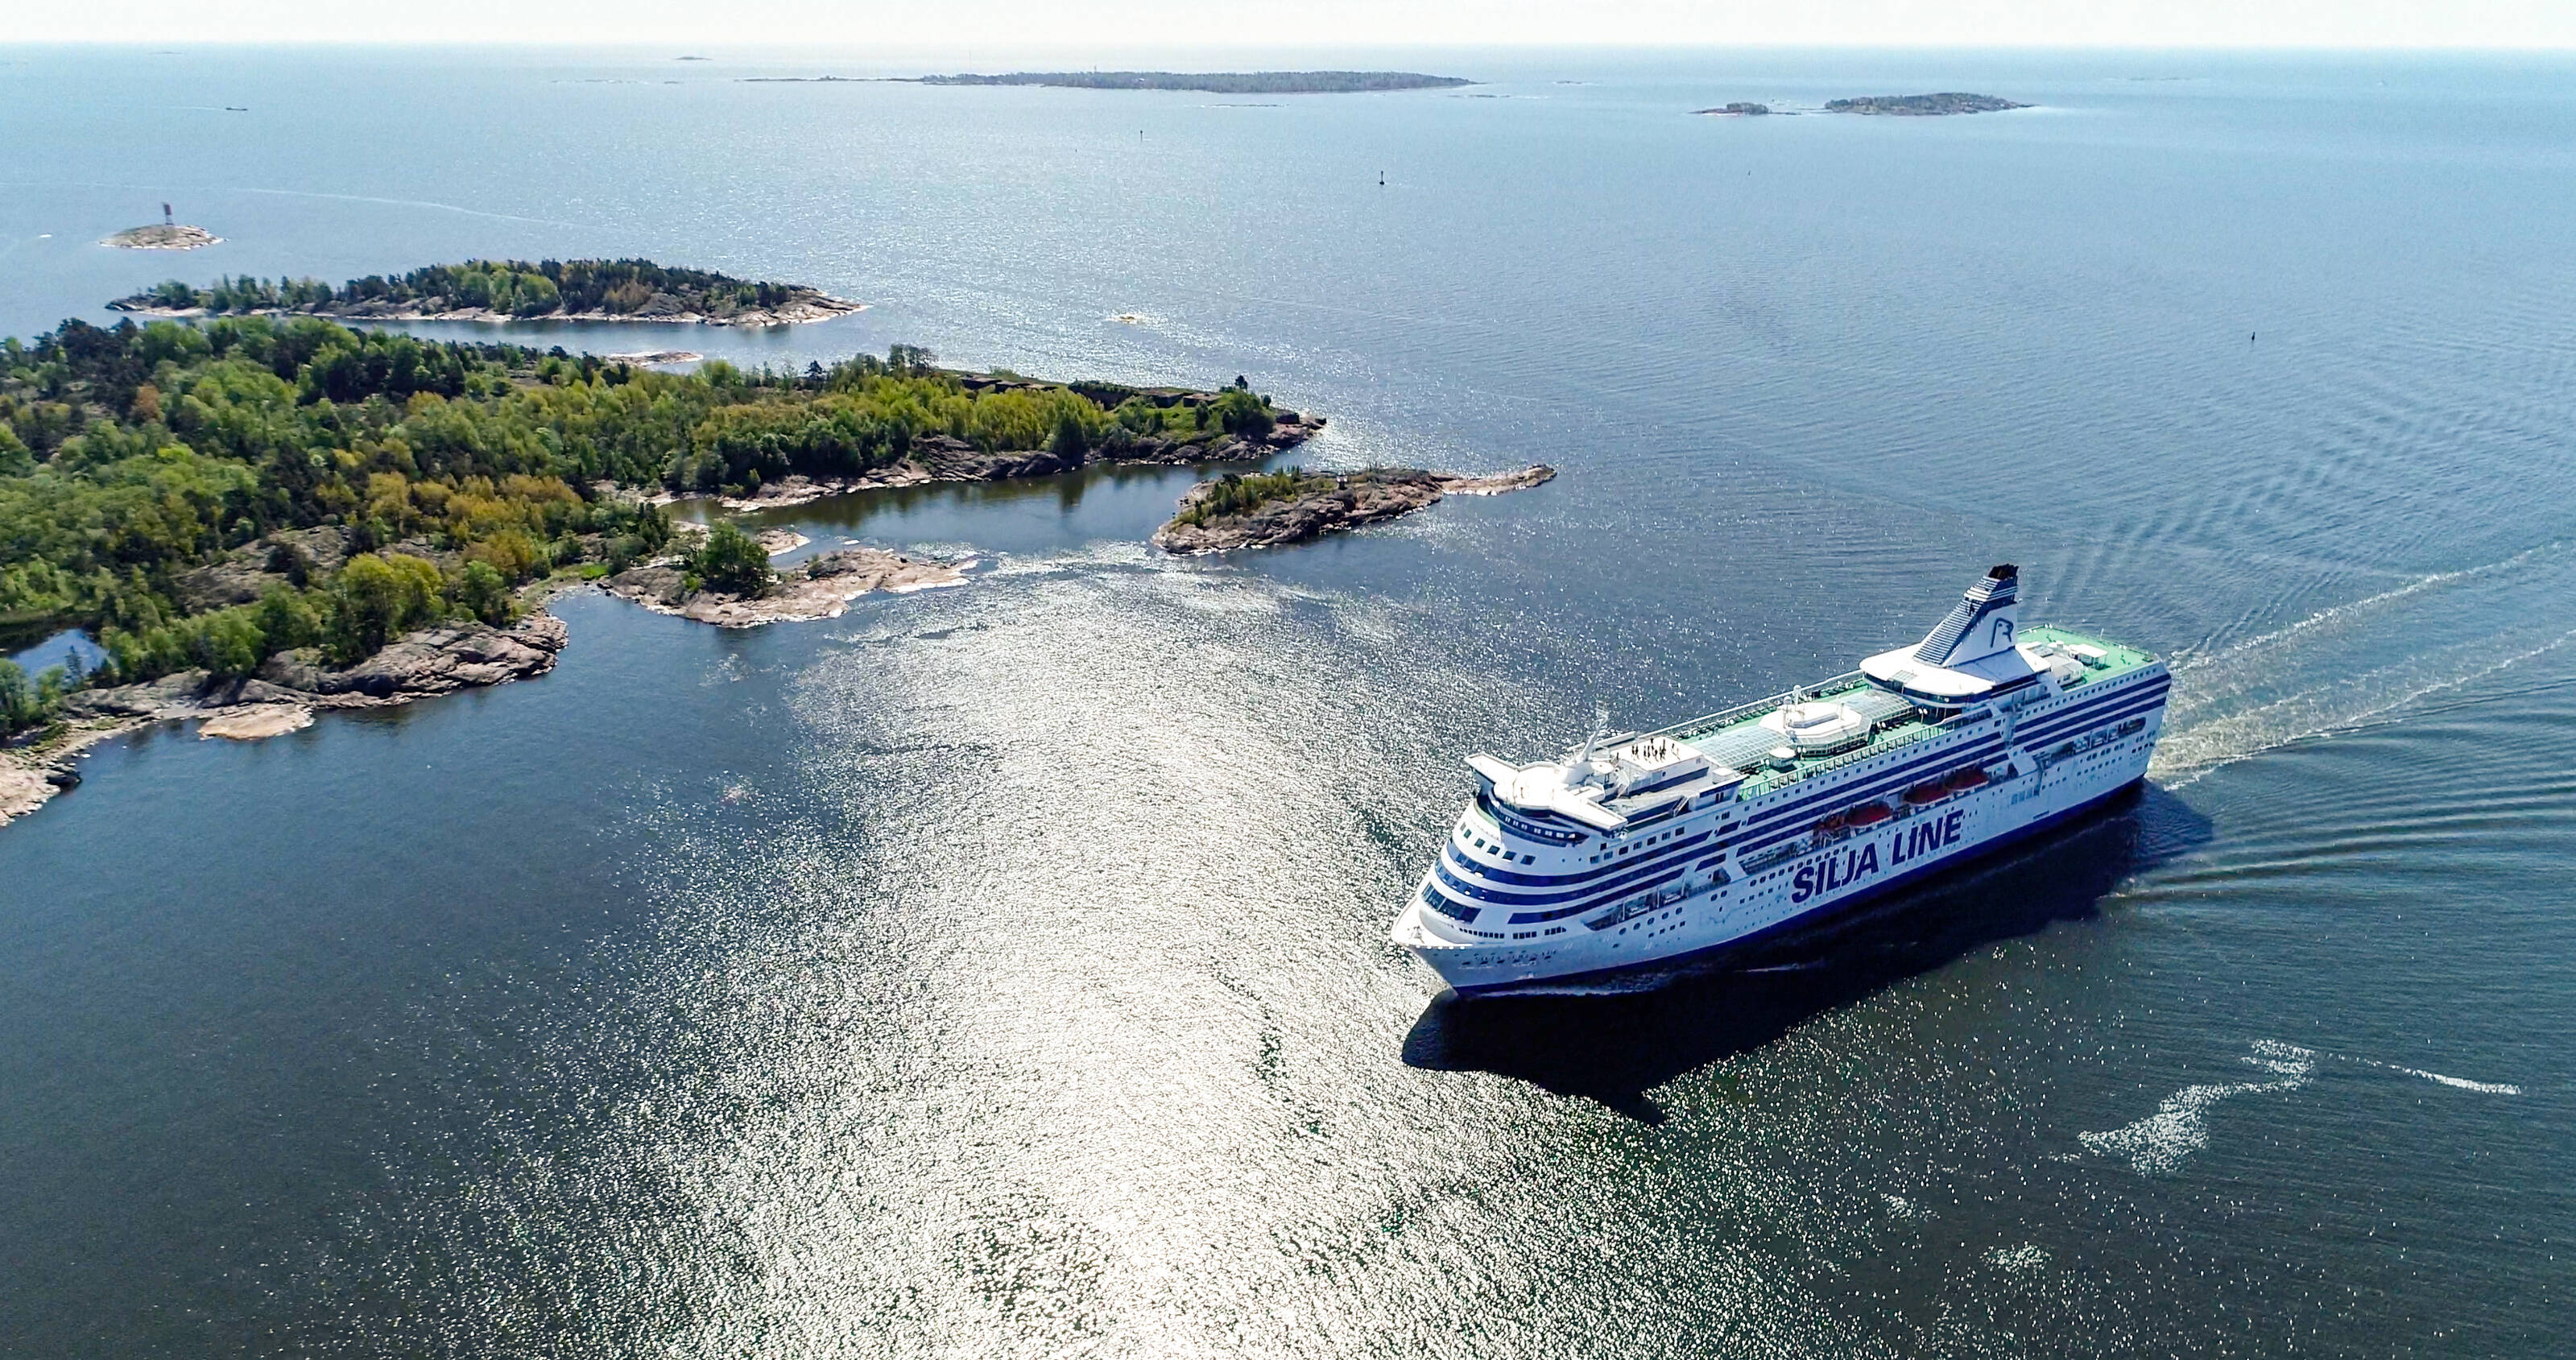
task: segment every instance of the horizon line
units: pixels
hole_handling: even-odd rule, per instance
[[[1391,39],[1314,49],[1355,53],[1409,51],[1460,53],[1558,51],[1653,53],[1708,52],[2014,52],[2254,54],[2445,54],[2524,55],[2576,54],[2576,41],[2511,45],[2474,42],[2117,42],[1996,40],[1624,42],[1569,38],[1452,42],[1423,39]],[[772,42],[691,43],[688,39],[603,41],[572,37],[464,38],[281,36],[233,38],[88,36],[0,37],[0,49],[38,47],[243,49],[269,47],[552,50],[670,53],[669,60],[704,52],[773,55],[843,56],[879,53],[890,57],[928,51],[955,51],[955,44],[937,41],[799,40],[785,37]],[[1236,45],[1168,43],[1146,40],[1112,49],[1136,53],[1212,53],[1243,50]],[[1097,43],[1031,41],[1014,49],[1026,55],[1103,51]],[[1261,70],[1323,69],[1303,61]],[[1276,51],[1282,43],[1250,44]]]

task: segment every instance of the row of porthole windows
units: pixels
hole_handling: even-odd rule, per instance
[[[1587,863],[1596,863],[1602,860],[1628,855],[1633,850],[1639,850],[1679,835],[1685,828],[1677,827],[1646,838],[1630,845],[1620,847],[1614,851],[1608,851],[1588,857]]]
[[[1535,864],[1535,856],[1505,850],[1501,846],[1489,843],[1479,835],[1462,829],[1459,834],[1461,840],[1477,849],[1498,855],[1506,862]]]
[[[1684,909],[1677,908],[1648,916],[1621,926],[1615,931],[1613,935],[1626,935],[1633,929],[1649,935],[1663,933],[1663,930],[1646,931],[1644,927],[1669,917],[1678,917]],[[1687,922],[1676,918],[1672,924],[1663,929],[1671,929]]]

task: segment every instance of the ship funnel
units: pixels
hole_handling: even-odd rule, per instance
[[[2015,645],[2017,629],[2017,568],[2010,564],[1997,565],[1965,592],[1962,599],[1915,650],[1915,659],[1935,666],[1954,667],[2010,650]]]

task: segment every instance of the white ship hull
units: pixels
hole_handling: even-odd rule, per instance
[[[1751,879],[1720,886],[1711,881],[1606,933],[1577,928],[1531,941],[1436,942],[1423,925],[1420,894],[1399,920],[1394,937],[1432,965],[1446,983],[1462,992],[1519,988],[1629,970],[1741,944],[1784,929],[1818,921],[2066,820],[2143,780],[2159,728],[2152,725],[2080,769],[2057,768],[2006,780],[1847,839],[1808,849]],[[1935,847],[1914,848],[1918,839],[1939,841]]]
[[[1909,661],[1888,681],[1880,664],[1833,682],[1849,702],[1812,702],[1795,693],[1641,738],[1604,760],[1592,750],[1522,769],[1482,755],[1471,761],[1484,784],[1390,932],[1460,992],[1533,989],[1659,965],[1818,921],[2066,819],[2143,780],[2160,733],[2171,676],[2152,656],[2055,630],[2034,630],[2017,655],[2026,671],[1995,686],[2007,699],[1927,697],[1915,687],[1949,675]],[[1788,744],[1763,753],[1770,732],[1843,744],[1827,754],[1799,759]],[[1754,776],[1719,761],[1750,750],[1768,760]],[[2013,581],[1996,578],[2006,608]]]

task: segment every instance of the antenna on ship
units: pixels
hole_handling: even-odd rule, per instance
[[[1595,748],[1608,735],[1610,712],[1609,705],[1604,701],[1596,703],[1595,725],[1581,747],[1576,759],[1577,766],[1588,766],[1592,759]]]

